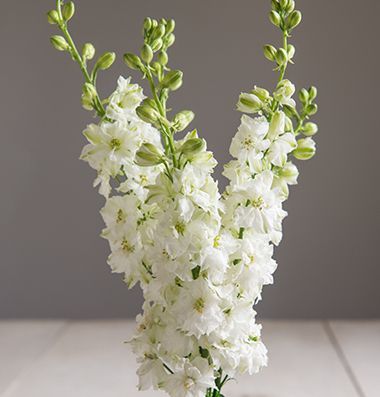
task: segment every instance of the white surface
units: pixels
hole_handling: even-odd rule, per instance
[[[46,322],[0,322],[0,397],[161,397],[165,394],[150,391],[141,393],[136,390],[135,360],[127,344],[122,343],[131,335],[134,326],[133,322],[117,321]],[[224,390],[225,397],[362,397],[355,387],[355,380],[361,385],[366,397],[378,397],[380,370],[379,364],[380,350],[380,322],[367,323],[333,322],[330,327],[344,354],[343,360],[322,322],[280,321],[264,321],[263,337],[270,351],[270,364],[259,374],[252,377],[240,377],[237,382],[230,382]],[[348,362],[353,372],[346,371]]]
[[[364,396],[369,397],[380,397],[380,321],[333,321],[330,324],[347,361],[355,376],[358,384]]]

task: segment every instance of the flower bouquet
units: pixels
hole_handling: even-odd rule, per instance
[[[84,108],[95,112],[99,118],[98,124],[89,124],[83,132],[89,143],[83,148],[81,156],[98,173],[94,183],[106,200],[101,213],[106,226],[101,235],[109,241],[111,252],[108,262],[113,272],[121,274],[129,289],[138,283],[144,292],[143,313],[137,317],[137,330],[130,342],[138,362],[139,390],[152,388],[163,390],[173,397],[219,397],[224,384],[239,374],[254,373],[267,364],[267,351],[261,339],[261,326],[255,320],[254,306],[260,299],[263,286],[272,283],[277,264],[272,257],[274,246],[279,244],[282,236],[282,221],[286,215],[281,205],[288,197],[288,186],[297,183],[298,169],[291,159],[308,160],[315,154],[315,144],[312,137],[317,131],[317,126],[308,119],[317,112],[315,87],[299,90],[299,106],[293,98],[295,86],[284,77],[288,64],[293,62],[295,47],[287,42],[293,30],[302,20],[293,0],[273,0],[269,19],[282,33],[282,45],[278,48],[267,44],[263,53],[280,75],[273,93],[256,86],[240,95],[236,109],[243,113],[241,122],[229,148],[233,158],[224,168],[224,175],[230,181],[222,195],[212,174],[217,162],[196,130],[188,128],[194,117],[194,113],[187,109],[171,116],[168,106],[169,95],[181,87],[184,73],[169,66],[168,51],[175,41],[175,20],[145,18],[143,29],[143,44],[140,55],[126,53],[123,60],[132,69],[140,71],[149,84],[150,92],[147,97],[140,86],[131,82],[130,78],[119,77],[115,91],[105,99],[100,98],[96,85],[99,72],[111,67],[116,55],[109,51],[98,58],[91,69],[88,65],[95,55],[94,45],[86,43],[79,52],[68,30],[68,23],[74,13],[74,3],[57,0],[56,8],[48,13],[48,20],[62,31],[62,35],[52,36],[51,42],[57,50],[68,52],[79,65],[84,77],[82,100]]]

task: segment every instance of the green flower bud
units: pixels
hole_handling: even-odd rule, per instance
[[[152,166],[157,165],[163,162],[163,153],[154,145],[150,143],[144,143],[136,153],[135,163],[136,162],[139,166]]]
[[[141,70],[143,67],[143,65],[140,58],[136,55],[131,53],[126,53],[123,58],[125,63],[127,64],[127,66],[134,70]]]
[[[166,25],[165,34],[166,35],[168,35],[174,31],[175,27],[175,21],[174,19],[170,19],[167,23]]]
[[[154,55],[152,49],[148,44],[144,44],[141,50],[141,59],[148,64],[152,61]]]
[[[269,126],[268,132],[266,138],[270,140],[271,141],[275,140],[278,136],[283,134],[285,131],[285,114],[282,112],[277,111],[273,116]]]
[[[295,53],[295,49],[294,45],[289,44],[287,47],[288,59],[292,59],[294,57]]]
[[[75,6],[73,2],[72,1],[68,1],[70,2],[65,3],[62,10],[62,15],[64,20],[66,21],[70,20],[73,16],[75,11]]]
[[[161,83],[164,88],[167,88],[173,91],[177,90],[182,85],[183,79],[183,74],[181,71],[177,70],[173,70],[169,72],[168,72],[164,78],[163,77],[162,83]]]
[[[163,37],[165,33],[165,25],[161,23],[154,29],[152,36],[152,40],[155,40]]]
[[[159,22],[159,24],[161,24],[165,26],[166,26],[167,22],[168,21],[164,18],[161,18]]]
[[[257,97],[262,101],[268,101],[270,98],[270,94],[266,89],[255,86],[253,90],[249,91]]]
[[[189,139],[183,144],[181,148],[181,152],[187,157],[189,157],[193,156],[202,151],[205,147],[205,142],[203,139],[199,138],[192,138],[190,139]]]
[[[52,10],[47,13],[48,24],[58,24],[59,22],[60,21],[58,12],[56,10]]]
[[[144,30],[148,32],[148,30],[149,32],[152,26],[152,19],[150,17],[146,17],[144,20],[144,25],[143,23]]]
[[[54,47],[55,48],[60,51],[65,51],[69,49],[69,46],[67,42],[64,37],[57,35],[55,35],[50,38],[50,40],[51,42]]]
[[[279,65],[284,65],[288,60],[288,55],[286,51],[282,48],[279,48],[276,53],[276,61],[278,64]]]
[[[94,103],[96,99],[97,95],[97,93],[96,89],[93,85],[89,83],[85,83],[82,88],[82,106],[87,110],[92,110],[94,107]]]
[[[175,41],[175,35],[172,33],[171,33],[165,38],[165,42],[164,43],[166,48],[167,48],[173,45]]]
[[[287,104],[283,105],[283,110],[287,117],[293,118],[297,113],[295,108],[289,105],[285,105]]]
[[[103,70],[105,70],[111,67],[115,60],[116,56],[114,52],[106,52],[99,58],[96,64],[96,68]]]
[[[158,55],[158,61],[162,66],[166,66],[168,62],[168,56],[166,52],[167,51],[162,50]]]
[[[279,0],[279,3],[282,9],[286,9],[286,8],[288,5],[289,1],[287,0]]]
[[[155,29],[158,25],[158,24],[157,20],[153,19],[152,22],[152,29]]]
[[[163,40],[161,38],[157,38],[159,39],[154,40],[151,45],[151,47],[154,52],[158,51],[162,48],[163,44]]]
[[[279,13],[273,10],[271,10],[269,16],[269,18],[273,25],[278,26],[276,27],[280,26],[281,22],[281,17]]]
[[[301,102],[301,103],[305,104],[307,103],[309,99],[309,95],[308,91],[304,88],[302,88],[299,92],[299,94],[298,95]]]
[[[307,136],[308,137],[315,135],[318,131],[318,125],[312,122],[308,122],[303,126],[302,131],[303,135]]]
[[[263,49],[264,49],[264,55],[268,60],[273,61],[274,61],[276,57],[276,53],[277,51],[275,47],[271,45],[265,45]]]
[[[241,93],[239,97],[239,100],[237,104],[237,110],[242,112],[245,113],[253,113],[257,112],[261,109],[263,105],[261,99],[260,101],[259,97],[253,94],[247,93]]]
[[[313,138],[306,138],[302,139],[299,139],[297,143],[298,145],[296,149],[292,152],[295,158],[299,160],[307,160],[313,157],[316,151],[315,142],[311,139]]]
[[[293,123],[291,119],[287,115],[285,118],[285,131],[288,132],[294,132]]]
[[[280,5],[278,1],[279,0],[273,0],[271,1],[272,9],[276,11],[280,11],[281,9]]]
[[[293,0],[288,0],[288,4],[285,9],[286,13],[289,14],[294,10],[295,6],[295,1]]]
[[[176,114],[173,120],[173,128],[177,131],[175,132],[182,131],[189,126],[189,125],[193,120],[195,116],[193,112],[189,110],[185,110]]]
[[[298,26],[302,19],[302,15],[300,11],[296,10],[297,11],[293,11],[290,15],[287,24],[289,30],[293,29],[297,26]]]
[[[162,77],[163,70],[163,66],[158,62],[154,62],[152,65],[153,70],[154,72],[158,77],[159,81],[161,81]]]
[[[82,57],[86,60],[90,60],[94,57],[95,53],[95,49],[93,45],[90,43],[85,43],[82,50]]]
[[[158,120],[159,116],[158,112],[151,107],[152,106],[144,105],[140,105],[136,110],[137,115],[145,122],[153,124]]]
[[[318,110],[318,106],[315,104],[310,104],[306,107],[305,112],[306,110],[306,114],[311,115],[309,116],[316,114]]]
[[[312,85],[309,89],[309,98],[311,102],[317,97],[317,88],[313,86]]]

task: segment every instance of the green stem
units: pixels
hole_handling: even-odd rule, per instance
[[[95,82],[88,73],[86,65],[79,53],[75,44],[67,28],[67,24],[63,19],[61,7],[61,0],[57,0],[56,2],[58,15],[60,20],[59,27],[65,37],[66,40],[70,47],[70,51],[74,59],[78,63],[83,74],[86,82],[91,84],[95,86]],[[104,108],[98,95],[96,95],[94,104],[96,112],[98,113],[99,117],[103,118],[106,113]]]

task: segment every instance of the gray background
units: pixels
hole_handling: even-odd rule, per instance
[[[0,195],[0,317],[117,317],[134,316],[139,310],[142,301],[138,289],[129,292],[118,276],[111,274],[105,262],[109,251],[106,242],[98,237],[103,224],[98,213],[104,201],[91,186],[95,175],[78,157],[84,142],[81,132],[92,116],[80,107],[81,73],[67,55],[51,49],[48,38],[56,30],[45,22],[45,13],[56,2],[35,0],[18,2],[2,1],[0,31],[1,54],[0,81],[1,92]],[[312,83],[318,86],[320,111],[317,117],[320,127],[317,156],[312,160],[301,164],[301,176],[286,205],[289,215],[285,222],[285,236],[275,255],[279,263],[274,285],[265,289],[263,302],[256,308],[264,317],[379,317],[380,290],[379,285],[380,268],[378,259],[379,191],[378,71],[379,1],[373,0],[299,1],[298,6],[303,10],[304,22],[295,32],[296,65],[290,68],[289,76],[300,87]],[[277,42],[279,33],[267,20],[270,0],[199,0],[195,1],[159,0],[78,0],[76,16],[71,29],[78,42],[92,40],[99,51],[114,50],[120,55],[127,51],[137,51],[141,44],[141,22],[146,15],[172,17],[177,21],[177,41],[170,54],[172,66],[181,68],[185,73],[184,87],[172,96],[173,109],[192,108],[197,116],[194,124],[206,139],[221,164],[228,160],[228,147],[239,121],[239,114],[233,110],[238,94],[256,84],[272,88],[275,76],[261,51],[262,44]],[[100,87],[104,96],[113,90],[117,75],[129,73],[120,56],[115,66],[100,77]]]

